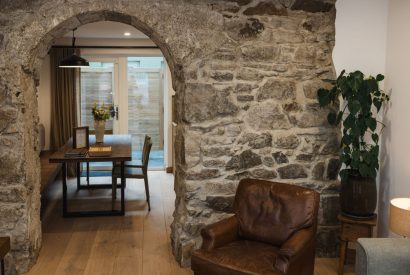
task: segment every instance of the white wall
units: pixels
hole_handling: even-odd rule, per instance
[[[409,54],[410,44],[410,1],[406,0],[391,0],[389,4],[389,12],[386,63],[386,91],[391,92],[391,101],[384,120],[388,127],[383,139],[383,147],[386,153],[384,156],[385,162],[381,173],[382,179],[380,183],[381,194],[381,198],[386,205],[383,208],[379,209],[382,216],[381,233],[386,236],[389,233],[388,228],[388,204],[391,198],[400,197],[410,197],[410,145],[409,141],[410,133],[410,109],[409,72],[410,58]]]
[[[389,0],[338,0],[336,3],[336,29],[335,46],[333,54],[333,59],[337,75],[344,69],[348,72],[359,70],[368,75],[386,74],[386,55],[388,16]],[[378,236],[386,235],[385,225],[387,220],[385,213],[388,206],[388,199],[385,194],[384,185],[388,181],[382,168],[379,174],[377,181],[379,192],[378,209],[376,210],[379,215],[379,225],[377,226]],[[380,157],[381,167],[386,166],[386,150],[382,147]],[[388,136],[389,124],[383,134]],[[380,114],[378,119],[383,120],[383,115]]]
[[[367,75],[374,75],[385,72],[386,37],[387,33],[388,0],[338,0],[336,3],[336,42],[333,54],[333,58],[336,70],[338,74],[344,69],[348,72],[360,70]]]
[[[39,117],[40,123],[44,124],[45,130],[45,146],[44,150],[49,150],[50,146],[50,139],[51,117],[51,94],[50,71],[50,59],[48,54],[44,60],[41,68],[40,77],[40,84],[38,88],[38,107]]]
[[[333,56],[337,73],[344,69],[350,71],[358,69],[365,73],[374,75],[380,73],[385,74],[384,90],[391,94],[391,101],[385,109],[382,119],[386,127],[382,134],[381,145],[379,182],[378,229],[378,236],[382,237],[394,235],[389,231],[389,201],[395,197],[410,197],[410,145],[408,141],[410,136],[410,123],[406,123],[410,117],[410,108],[407,103],[410,102],[409,82],[410,46],[410,1],[406,0],[338,0],[336,4],[337,11],[336,22],[336,44]]]

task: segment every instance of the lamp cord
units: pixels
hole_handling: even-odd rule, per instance
[[[72,41],[72,45],[73,53],[75,53],[75,43],[76,39],[74,33],[77,28],[75,28],[72,30],[73,34]]]

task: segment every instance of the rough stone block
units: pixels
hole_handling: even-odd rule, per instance
[[[254,133],[245,133],[238,142],[242,144],[244,144],[248,143],[249,146],[253,149],[259,149],[272,146],[272,138],[271,134],[267,133],[263,133],[259,135]]]
[[[188,84],[185,94],[185,101],[190,103],[185,105],[185,121],[195,122],[214,119],[219,116],[223,116],[234,115],[238,111],[238,107],[237,107],[230,101],[229,96],[229,92],[225,90],[221,91],[216,89],[213,85],[209,84]]]
[[[325,108],[319,108],[321,107],[317,104],[309,104],[311,105],[307,105],[305,110],[300,117],[297,122],[297,124],[300,128],[319,127],[324,127],[329,125],[327,121],[327,114],[329,113],[329,109]]]
[[[324,162],[318,162],[314,167],[312,171],[312,179],[317,180],[323,180],[324,176],[325,167]]]
[[[308,175],[307,174],[304,167],[302,165],[296,164],[288,164],[288,165],[278,168],[277,170],[279,174],[281,179],[290,179],[307,178]]]
[[[226,170],[230,170],[235,169],[237,170],[251,168],[259,165],[263,163],[260,156],[250,150],[245,150],[247,151],[244,151],[240,154],[232,157],[230,161],[226,164]]]
[[[300,143],[300,139],[295,135],[290,135],[288,136],[280,136],[276,137],[275,142],[274,140],[274,145],[279,148],[288,149],[294,149],[298,147]]]
[[[257,6],[247,8],[243,13],[245,15],[270,15],[285,16],[288,14],[288,10],[284,8],[280,5],[279,4],[272,1],[264,1],[266,2],[261,2],[256,5]]]
[[[260,89],[257,95],[257,100],[259,101],[263,101],[268,99],[285,100],[295,100],[296,98],[296,86],[294,82],[290,81],[285,81],[279,80],[269,79]]]
[[[203,162],[203,166],[206,167],[224,167],[226,164],[226,162],[222,160],[214,159],[210,159],[212,160],[204,160]]]
[[[290,113],[294,112],[298,112],[302,111],[302,107],[300,106],[301,105],[295,102],[291,102],[293,103],[286,103],[282,105],[283,111]]]
[[[235,196],[233,195],[224,196],[220,195],[210,195],[206,197],[206,202],[208,207],[216,211],[226,212],[228,213],[232,213],[233,209],[233,204]]]
[[[281,152],[282,151],[279,151],[272,154],[272,155],[274,158],[276,162],[277,163],[279,164],[288,163],[289,161],[286,155]]]
[[[293,10],[297,10],[309,12],[313,13],[324,12],[329,12],[334,6],[334,4],[330,3],[326,3],[325,1],[319,0],[303,1],[305,0],[296,0],[294,4],[292,5],[291,9]]]
[[[0,188],[0,200],[1,202],[12,203],[24,203],[27,197],[27,193],[25,188],[22,186],[12,186],[10,187],[4,187]]]
[[[237,73],[236,78],[237,80],[252,81],[261,81],[265,76],[265,74],[258,70],[249,68],[241,68]],[[242,85],[241,85],[242,87],[244,86]]]
[[[313,160],[314,156],[309,154],[300,154],[296,156],[296,160],[300,161],[304,161],[311,162]]]
[[[338,175],[341,165],[340,161],[338,158],[334,158],[329,160],[327,170],[327,179],[332,180],[333,180],[337,179]]]
[[[272,157],[264,157],[262,161],[264,163],[262,164],[268,167],[273,167],[274,165],[274,161]]]
[[[245,172],[241,172],[230,175],[225,178],[225,179],[235,181],[240,181],[241,179],[250,178],[252,177],[251,173],[248,171],[243,171]]]
[[[249,111],[248,109],[246,120],[251,127],[256,130],[264,130],[283,129],[287,129],[292,128],[287,118],[280,109],[279,106],[267,103],[262,103],[258,105],[250,107]]]
[[[220,174],[219,169],[203,169],[199,171],[192,171],[188,173],[187,172],[186,179],[189,180],[199,180],[210,179],[215,178],[220,176]]]
[[[239,31],[241,37],[246,38],[255,38],[261,33],[265,30],[264,24],[259,21],[259,20],[254,18],[250,18],[243,28]]]
[[[321,152],[321,154],[338,154],[340,151],[340,140],[338,136],[339,135],[332,135],[328,140],[323,148]]]
[[[338,238],[340,230],[340,226],[318,226],[318,231],[316,237],[316,255],[320,257],[337,257],[338,255],[339,242],[339,238]]]
[[[215,158],[223,156],[230,155],[230,152],[231,148],[229,147],[223,147],[217,146],[219,147],[203,147],[201,150],[203,155],[207,157],[211,157]]]
[[[331,195],[321,195],[320,207],[318,224],[323,225],[338,225],[339,223],[337,217],[340,212],[340,205],[339,196],[338,194],[335,194]]]
[[[0,132],[6,129],[6,127],[16,119],[17,115],[18,112],[16,108],[7,106],[5,107],[0,108]]]
[[[238,95],[237,98],[238,102],[239,101],[245,102],[252,101],[254,100],[254,96],[252,95]]]
[[[242,55],[243,59],[246,61],[263,61],[265,62],[269,60],[273,60],[279,56],[280,54],[280,47],[274,46],[246,46],[242,48],[241,47]]]
[[[277,173],[273,170],[261,169],[256,169],[252,171],[251,174],[254,178],[263,179],[272,179],[277,177]]]
[[[233,79],[233,74],[229,72],[224,72],[216,71],[218,72],[214,72],[211,74],[211,78],[217,81],[221,82],[228,81],[232,81]]]

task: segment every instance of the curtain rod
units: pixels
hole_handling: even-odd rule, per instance
[[[157,46],[75,46],[75,48],[80,48],[87,49],[91,48],[94,49],[159,49],[159,47]],[[60,45],[53,45],[52,48],[72,48],[72,46]]]

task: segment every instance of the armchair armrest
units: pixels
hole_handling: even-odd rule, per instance
[[[311,265],[303,263],[305,262],[309,263],[311,258],[315,258],[315,240],[314,231],[312,227],[309,228],[301,229],[295,233],[284,243],[283,243],[278,252],[278,256],[276,259],[275,267],[283,272],[283,273],[288,274],[288,270],[291,265],[290,262],[297,262],[301,261],[301,265],[297,264],[291,264],[297,268],[301,266],[307,269]],[[290,272],[290,274],[303,274],[298,272]],[[312,268],[312,273],[313,271],[313,265]]]
[[[311,240],[313,236],[312,235],[312,230],[310,229],[301,229],[294,234],[280,247],[279,254],[284,256],[291,257],[297,255]]]
[[[398,238],[359,238],[356,251],[356,264],[355,271],[357,275],[383,275],[404,274],[408,274],[410,267],[410,239]]]
[[[238,239],[238,231],[239,225],[236,216],[232,216],[232,217],[225,219],[213,224],[209,225],[203,229],[202,228],[201,234],[203,239],[202,248],[207,251],[217,248],[229,243]]]

